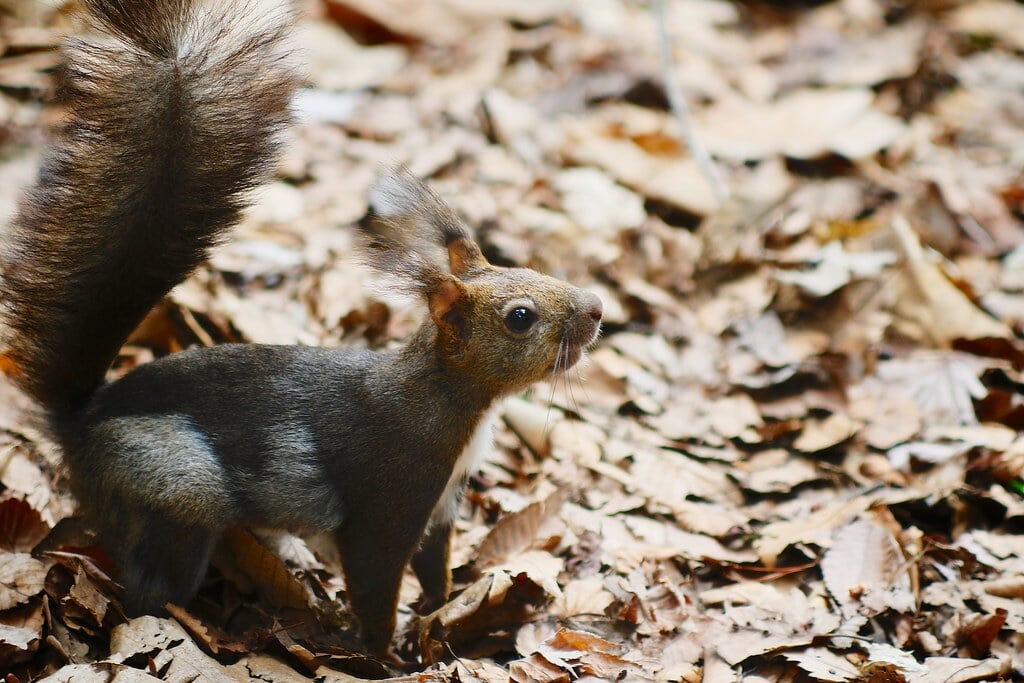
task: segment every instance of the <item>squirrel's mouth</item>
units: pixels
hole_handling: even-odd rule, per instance
[[[589,293],[582,293],[582,300],[567,323],[555,357],[549,369],[551,373],[564,372],[572,368],[582,357],[585,351],[595,344],[600,335],[600,325],[603,311],[603,307],[599,298]]]
[[[599,336],[600,324],[594,320],[590,329],[585,332],[582,339],[576,339],[568,338],[576,335],[568,335],[556,354],[556,356],[549,369],[553,373],[564,372],[572,368],[583,356],[586,350],[595,344]]]
[[[555,359],[549,369],[553,373],[564,372],[570,369],[582,358],[584,347],[577,344],[569,344],[557,354]]]

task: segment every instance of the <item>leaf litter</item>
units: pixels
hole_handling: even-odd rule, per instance
[[[429,616],[414,613],[419,587],[410,576],[403,584],[396,652],[408,662],[403,670],[360,654],[336,551],[322,537],[231,532],[196,600],[164,617],[124,618],[113,568],[75,516],[57,452],[34,426],[26,402],[0,381],[0,669],[9,680],[489,681],[650,680],[980,681],[1020,677],[1024,671],[1024,546],[1017,535],[1024,512],[1024,182],[1020,173],[1024,88],[1023,10],[1007,0],[902,4],[856,0],[797,3],[668,1],[664,27],[673,42],[671,70],[693,111],[693,134],[707,147],[733,198],[723,203],[686,149],[663,84],[655,11],[634,0],[513,2],[306,0],[301,19],[309,82],[294,105],[299,116],[279,171],[231,242],[148,318],[118,359],[114,376],[163,353],[230,340],[354,347],[387,345],[408,335],[420,313],[392,297],[354,263],[351,225],[366,212],[365,191],[380,163],[404,162],[432,183],[474,226],[489,258],[542,269],[600,293],[606,312],[603,342],[569,378],[555,378],[508,402],[494,451],[471,480],[452,549],[456,592]],[[15,4],[0,22],[0,224],[7,225],[59,110],[45,105],[60,36],[81,29],[59,1],[28,12]]]

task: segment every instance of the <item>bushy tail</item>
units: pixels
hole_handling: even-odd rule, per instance
[[[106,38],[69,41],[67,67],[59,97],[69,106],[67,125],[41,169],[37,183],[28,193],[0,251],[0,296],[6,329],[0,365],[32,396],[54,413],[74,411],[97,389],[121,345],[154,304],[205,259],[209,248],[236,223],[249,191],[271,173],[279,132],[289,119],[288,104],[297,82],[284,43],[288,17],[257,17],[236,2],[217,2],[218,11],[194,0],[84,0]]]

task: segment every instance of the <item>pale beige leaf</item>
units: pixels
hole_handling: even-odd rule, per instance
[[[846,88],[842,89],[801,89],[787,94],[774,102],[758,103],[735,97],[724,99],[701,115],[702,134],[710,153],[739,160],[768,158],[777,154],[800,158],[811,158],[834,151],[853,159],[866,158],[896,141],[906,130],[899,120],[872,108],[874,94],[868,89]]]
[[[859,519],[835,532],[832,543],[821,559],[821,568],[826,588],[840,605],[845,616],[849,618],[860,611],[870,617],[886,609],[910,613],[916,606],[906,563],[899,546],[890,531],[868,519]]]
[[[773,566],[779,554],[788,547],[796,543],[813,543],[824,546],[831,544],[831,531],[866,509],[872,503],[868,497],[859,496],[845,502],[839,502],[816,511],[804,518],[779,521],[768,525],[761,530],[761,538],[754,542],[759,555],[766,565]]]
[[[293,668],[274,658],[263,654],[253,654],[245,657],[226,668],[232,671],[262,683],[287,683],[312,680],[300,674]]]
[[[1014,337],[1009,328],[978,308],[949,280],[935,263],[928,259],[909,223],[905,218],[897,217],[891,223],[907,262],[902,274],[902,295],[898,298],[895,312],[905,321],[904,330],[920,339],[946,346],[956,339],[977,339],[991,337],[1004,339]]]
[[[639,196],[614,182],[602,171],[592,168],[573,168],[561,172],[552,179],[553,186],[561,195],[565,211],[576,223],[591,233],[590,240],[602,234],[613,236],[621,230],[639,226],[646,216],[643,201]]]
[[[950,25],[955,30],[985,36],[993,36],[1018,50],[1024,50],[1024,9],[1017,3],[1006,0],[981,0],[964,4],[950,15]]]
[[[865,278],[877,275],[896,261],[896,254],[887,251],[851,253],[844,251],[842,244],[838,240],[823,246],[812,268],[805,270],[776,270],[776,277],[779,281],[796,285],[813,296],[822,297],[829,295],[857,278]]]
[[[806,672],[815,680],[839,683],[860,679],[861,673],[860,669],[852,664],[845,658],[823,647],[811,647],[803,650],[789,651],[784,654],[785,658],[795,663]]]
[[[652,557],[669,557],[678,556],[699,560],[710,558],[720,561],[744,563],[754,561],[755,555],[746,549],[734,550],[728,548],[715,539],[701,534],[685,532],[672,525],[656,520],[634,515],[624,516],[625,525],[635,537],[645,542],[647,546],[629,542],[617,549],[623,557],[630,556],[635,558]]]
[[[518,554],[507,561],[488,570],[488,573],[506,573],[514,577],[519,574],[524,574],[532,581],[542,588],[550,595],[558,597],[563,594],[556,580],[564,565],[564,560],[545,551],[537,550],[532,550]]]
[[[29,600],[43,589],[47,571],[47,565],[26,553],[12,553],[2,552],[0,556],[0,610],[6,610]]]
[[[781,465],[773,467],[767,467],[750,472],[742,481],[742,485],[746,489],[762,493],[781,493],[790,491],[796,486],[821,479],[821,475],[813,463],[802,457],[792,457]]]
[[[6,624],[0,623],[0,646],[6,646],[21,651],[26,651],[30,650],[33,644],[37,644],[41,636],[41,632],[37,629],[25,627],[10,626]]]
[[[822,420],[808,420],[801,434],[793,444],[796,448],[806,453],[818,452],[838,445],[853,437],[859,430],[861,425],[844,413],[837,412]]]
[[[735,485],[726,475],[723,469],[702,463],[685,455],[670,451],[644,449],[633,454],[634,463],[630,469],[633,481],[639,491],[676,511],[683,511],[688,497],[692,496],[722,503],[736,503],[741,497]]]
[[[562,596],[555,600],[552,611],[561,618],[568,618],[580,615],[601,615],[614,600],[614,595],[604,588],[604,580],[598,576],[584,579],[573,579],[564,587]]]
[[[1009,669],[1010,661],[994,658],[979,660],[964,658],[942,657],[931,657],[924,661],[923,671],[910,673],[907,680],[911,683],[969,683],[973,681],[992,680],[1000,678]]]
[[[640,194],[698,214],[709,214],[719,207],[711,187],[693,159],[648,154],[645,150],[628,140],[607,136],[603,127],[589,122],[566,123],[567,140],[565,154],[579,164],[597,166],[619,182]]]
[[[500,562],[529,547],[534,540],[538,531],[545,521],[557,514],[571,493],[568,488],[560,488],[543,500],[532,503],[521,510],[507,515],[499,520],[478,548],[476,560],[478,567],[484,568]]]
[[[39,683],[110,683],[112,676],[107,666],[99,664],[69,664],[62,667],[55,672],[43,678],[39,679]],[[160,679],[150,677],[153,682]]]
[[[890,392],[879,396],[864,394],[859,387],[852,387],[850,394],[852,399],[849,408],[851,418],[865,424],[860,433],[865,441],[873,447],[884,450],[911,439],[919,432],[922,426],[921,412],[917,403],[905,394]]]
[[[248,681],[249,677],[225,667],[201,651],[176,621],[149,616],[143,616],[115,626],[111,633],[111,654],[107,661],[118,665],[137,655],[157,656],[163,666],[169,666],[165,674],[166,680],[194,680],[198,678],[220,681]]]

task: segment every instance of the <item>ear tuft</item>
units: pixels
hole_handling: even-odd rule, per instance
[[[454,211],[406,168],[400,167],[379,175],[369,191],[370,215],[363,225],[366,230],[390,241],[391,248],[418,253],[429,259],[439,268],[447,267],[452,274],[460,277],[488,265],[467,227]]]
[[[421,210],[429,195],[425,186],[405,168],[401,168],[379,175],[371,187],[369,194],[369,201],[370,207],[374,214],[382,218],[395,219],[408,216]]]

